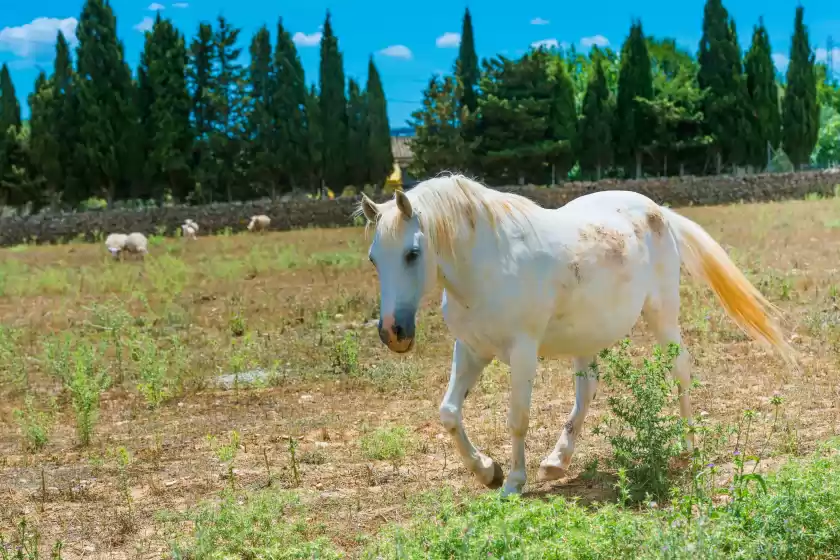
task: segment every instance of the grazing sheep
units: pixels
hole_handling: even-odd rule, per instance
[[[107,249],[115,259],[119,259],[122,251],[126,248],[127,235],[122,233],[113,233],[106,238],[105,243]]]
[[[182,226],[182,230],[184,238],[189,239],[195,240],[196,239],[198,228],[199,230],[198,224],[191,219],[187,218]]]
[[[145,235],[137,232],[133,232],[127,236],[125,243],[125,250],[132,253],[141,255],[140,256],[142,260],[148,252],[148,241]]]
[[[267,230],[269,226],[271,221],[269,217],[265,215],[256,215],[251,217],[250,224],[246,227],[250,231],[257,231],[261,232]]]

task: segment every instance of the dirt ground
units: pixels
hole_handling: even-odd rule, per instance
[[[11,248],[0,251],[0,322],[6,329],[0,349],[0,532],[9,536],[23,514],[40,533],[44,551],[60,539],[64,558],[159,558],[167,555],[172,541],[191,537],[192,525],[177,515],[216,497],[228,485],[252,490],[271,485],[298,490],[306,506],[312,535],[322,535],[351,557],[360,550],[361,536],[411,516],[411,497],[425,490],[447,486],[464,495],[487,492],[462,466],[438,420],[438,406],[447,382],[453,342],[441,318],[439,296],[426,301],[419,324],[420,340],[414,352],[402,358],[388,352],[379,341],[372,320],[377,317],[377,283],[362,229],[333,229],[199,238],[196,242],[154,239],[147,261],[110,262],[103,244]],[[701,384],[693,393],[694,410],[711,420],[736,424],[745,409],[757,410],[756,442],[777,412],[778,434],[757,451],[769,459],[808,452],[819,441],[835,435],[840,424],[838,385],[840,200],[807,201],[680,210],[700,223],[726,248],[752,280],[786,315],[785,330],[800,356],[801,372],[795,372],[740,333],[708,291],[684,276],[682,320],[685,341],[693,356],[693,375]],[[550,451],[574,401],[570,360],[541,361],[528,434],[529,494],[535,496],[553,493],[599,501],[612,495],[609,485],[583,473],[594,459],[605,460],[609,446],[591,430],[605,410],[601,390],[578,443],[570,477],[549,484],[536,483],[538,462]],[[102,353],[97,363],[114,380],[103,394],[90,445],[81,446],[70,391],[62,388],[62,365],[45,348],[64,337],[75,347],[87,344]],[[508,468],[510,445],[505,425],[508,389],[507,368],[493,363],[465,405],[465,424],[473,442]],[[55,411],[46,443],[39,451],[28,446],[12,410],[24,408],[24,396],[33,395],[35,408]],[[375,460],[359,441],[380,427],[409,429],[404,458]],[[257,368],[271,372],[262,384],[221,387],[213,382],[218,376]],[[152,382],[155,363],[165,372],[163,397],[156,407],[137,385]],[[231,479],[220,447],[235,429],[240,438]],[[634,354],[649,351],[652,341],[641,322],[632,333]],[[138,357],[137,349],[157,346],[168,350],[167,358]],[[770,400],[776,394],[784,399],[778,409]],[[120,467],[120,448],[129,457]]]

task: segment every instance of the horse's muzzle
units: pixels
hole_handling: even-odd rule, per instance
[[[414,312],[398,312],[392,317],[388,317],[379,320],[379,332],[380,340],[392,351],[396,353],[406,353],[414,347],[415,331]]]

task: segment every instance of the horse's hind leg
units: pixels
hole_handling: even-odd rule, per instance
[[[679,385],[679,400],[681,416],[691,427],[692,423],[692,409],[688,392],[691,384],[690,365],[690,355],[682,344],[679,322],[679,276],[676,281],[658,294],[649,296],[643,309],[643,315],[657,342],[664,347],[674,342],[680,346],[680,352],[673,365],[672,372]],[[692,451],[695,437],[690,429],[686,436],[686,451]]]
[[[555,480],[565,475],[570,465],[574,451],[576,438],[581,431],[591,403],[595,396],[598,384],[597,365],[594,357],[576,357],[574,361],[575,379],[575,402],[569,418],[564,425],[560,436],[552,452],[541,462],[538,473],[538,480],[543,481]]]
[[[440,421],[454,441],[457,450],[466,468],[475,474],[484,485],[491,488],[499,488],[503,482],[503,473],[498,464],[475,448],[467,436],[463,425],[462,410],[464,401],[468,393],[475,385],[490,360],[478,356],[463,342],[456,340],[454,347],[449,385],[440,407]]]

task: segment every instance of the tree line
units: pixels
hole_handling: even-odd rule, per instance
[[[40,73],[28,101],[31,115],[27,122],[21,121],[21,108],[6,64],[0,70],[0,206],[76,208],[88,201],[169,200],[197,203],[254,199],[300,189],[318,192],[323,184],[338,190],[345,186],[381,185],[393,170],[386,101],[380,76],[371,56],[366,83],[345,79],[342,54],[327,11],[320,46],[320,73],[318,85],[307,88],[303,68],[291,35],[279,19],[273,36],[266,26],[259,29],[248,44],[249,64],[241,64],[240,30],[220,15],[214,23],[202,22],[190,41],[159,11],[151,30],[145,33],[145,43],[136,72],[132,73],[116,30],[116,17],[108,0],[86,0],[77,27],[75,53],[61,31],[57,36],[52,74]]]
[[[594,46],[586,56],[572,49],[534,48],[517,59],[500,56],[479,63],[475,52],[471,16],[467,9],[463,20],[461,49],[451,74],[431,77],[424,92],[422,107],[411,115],[415,129],[413,173],[426,177],[443,170],[465,170],[492,184],[553,183],[572,178],[632,177],[719,173],[732,170],[759,171],[772,167],[798,169],[812,161],[821,165],[839,161],[840,89],[826,79],[826,65],[816,63],[803,18],[803,7],[796,8],[788,67],[784,76],[777,75],[766,28],[760,19],[754,27],[750,49],[742,54],[735,23],[720,0],[706,0],[697,56],[679,48],[674,40],[645,36],[641,21],[634,21],[619,53]]]

